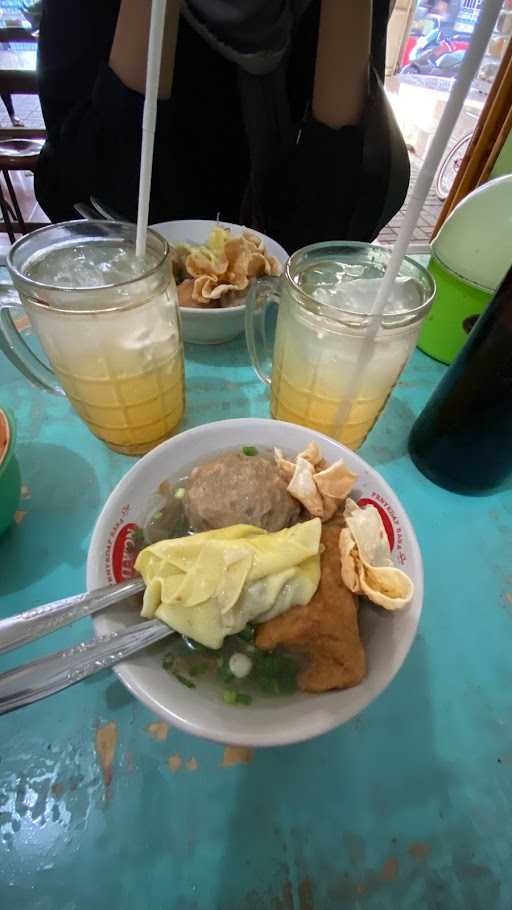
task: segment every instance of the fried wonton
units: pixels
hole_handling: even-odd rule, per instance
[[[340,550],[342,579],[353,593],[365,595],[371,601],[389,611],[403,609],[411,600],[414,593],[413,581],[401,570],[395,567],[391,559],[389,543],[381,517],[377,509],[370,504],[361,509],[352,499],[347,499],[344,515],[346,527],[341,530],[339,542]]]
[[[323,522],[329,521],[351,491],[358,476],[349,470],[341,458],[330,466],[323,458],[317,445],[311,442],[305,450],[297,455],[294,462],[285,458],[280,449],[274,449],[274,456],[279,473],[288,484],[288,492],[302,504],[312,516],[321,518]]]
[[[238,237],[233,237],[229,229],[218,226],[211,232],[206,245],[181,247],[181,258],[188,280],[192,280],[192,286],[179,293],[179,301],[182,306],[220,306],[222,301],[228,295],[246,290],[251,279],[266,275],[279,275],[282,268],[275,258],[267,254],[263,240],[252,231],[246,230]],[[188,252],[183,255],[184,248]]]

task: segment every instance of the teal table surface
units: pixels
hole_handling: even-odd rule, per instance
[[[448,908],[452,910],[509,910],[512,906],[512,689],[510,667],[512,627],[512,488],[487,496],[466,498],[438,489],[417,472],[407,455],[406,440],[412,423],[444,368],[416,352],[361,453],[397,490],[416,528],[425,563],[426,597],[419,633],[402,671],[383,695],[360,716],[329,735],[296,747],[251,751],[213,745],[164,726],[123,688],[112,673],[104,672],[49,699],[0,718],[0,907],[11,910],[145,910],[292,910]],[[33,389],[4,359],[0,364],[0,400],[15,411],[19,425],[18,455],[24,487],[16,523],[0,541],[0,613],[4,616],[84,589],[86,552],[94,523],[107,496],[134,460],[109,452],[73,413],[67,401]],[[253,376],[241,341],[222,346],[187,349],[187,427],[226,417],[269,415],[265,391]],[[2,668],[91,637],[92,625],[86,620],[3,659]]]

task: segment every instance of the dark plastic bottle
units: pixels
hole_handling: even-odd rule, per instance
[[[418,469],[438,485],[462,493],[485,491],[499,486],[512,472],[512,271],[511,267],[484,313],[478,320],[460,354],[451,366],[413,426],[409,440],[409,452]]]

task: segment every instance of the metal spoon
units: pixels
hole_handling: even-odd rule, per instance
[[[144,583],[142,578],[138,577],[116,584],[103,587],[90,592],[83,593],[49,603],[0,620],[0,654],[21,646],[86,616],[91,615],[119,601],[144,591]]]
[[[112,666],[118,662],[152,644],[175,632],[160,620],[151,620],[138,623],[124,630],[94,639],[30,662],[22,666],[0,674],[0,714],[10,711],[44,698],[72,685],[95,673]]]

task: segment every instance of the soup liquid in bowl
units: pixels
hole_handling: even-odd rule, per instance
[[[50,287],[74,289],[97,289],[97,294],[88,294],[87,310],[77,307],[62,313],[58,307],[33,306],[25,300],[30,317],[53,368],[67,396],[93,433],[115,450],[128,454],[143,454],[171,435],[180,422],[184,411],[183,353],[177,312],[176,291],[172,276],[156,289],[150,278],[140,278],[157,262],[150,255],[138,259],[129,248],[104,241],[60,247],[28,262],[24,271],[28,278]],[[112,306],[112,294],[114,287],[116,300]],[[104,288],[109,290],[109,298],[105,298]]]

